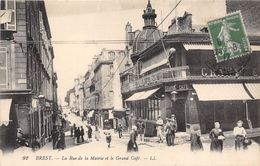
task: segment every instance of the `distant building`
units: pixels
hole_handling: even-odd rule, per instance
[[[57,99],[57,75],[54,71],[53,64],[54,54],[51,42],[51,34],[46,11],[44,1],[28,1],[22,0],[18,1],[12,0],[0,0],[1,8],[0,55],[0,106],[1,110],[0,121],[0,148],[4,150],[9,148],[13,150],[15,143],[17,128],[21,128],[22,133],[32,139],[35,138],[41,145],[45,144],[50,135],[55,122],[53,115],[58,110]]]
[[[91,119],[91,123],[98,122],[99,126],[103,128],[112,128],[117,126],[117,121],[114,117],[114,111],[123,111],[123,106],[120,88],[120,81],[119,72],[123,70],[122,66],[120,64],[127,60],[124,59],[125,55],[124,51],[120,50],[109,50],[103,49],[100,55],[95,56],[94,60],[92,64],[89,68],[85,75],[84,88],[84,101],[83,103],[84,109],[87,113],[86,116]]]

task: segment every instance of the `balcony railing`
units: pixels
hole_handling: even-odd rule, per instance
[[[121,91],[122,93],[126,93],[130,91],[133,91],[146,88],[146,87],[150,87],[163,84],[163,83],[179,81],[186,80],[191,80],[195,81],[204,80],[253,80],[260,80],[260,75],[253,72],[252,69],[246,69],[242,72],[241,72],[239,76],[231,75],[217,75],[213,72],[208,69],[204,69],[200,67],[199,67],[180,66],[182,67],[176,67],[172,68],[162,69],[151,74],[144,76],[140,78],[133,79],[130,81],[123,81],[121,87]]]
[[[156,72],[142,77],[129,82],[123,82],[122,85],[121,89],[122,93],[126,93],[126,92],[135,90],[143,88],[149,86],[158,85],[167,82],[183,80],[186,80],[189,75],[189,67],[187,66],[182,66],[180,67],[176,67],[172,68],[162,69]]]

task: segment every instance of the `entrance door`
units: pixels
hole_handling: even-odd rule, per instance
[[[185,132],[186,131],[185,118],[185,100],[178,100],[174,102],[172,102],[172,114],[175,114],[177,120],[178,130],[179,131]]]

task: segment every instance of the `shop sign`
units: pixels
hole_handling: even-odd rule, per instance
[[[174,84],[176,85],[165,86],[165,90],[166,92],[179,91],[190,90],[191,89],[189,85],[187,84]]]

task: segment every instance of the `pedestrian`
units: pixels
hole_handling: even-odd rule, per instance
[[[223,140],[225,139],[222,129],[220,128],[220,124],[219,122],[215,122],[215,124],[214,122],[215,128],[211,130],[211,133],[210,131],[209,136],[211,140],[210,149],[211,151],[222,152],[223,150]]]
[[[88,132],[88,142],[91,142],[92,140],[92,129],[90,123],[87,127],[88,129],[87,134]]]
[[[156,126],[157,132],[158,142],[161,143],[163,143],[163,119],[159,116],[157,121],[156,122],[157,128]]]
[[[99,129],[97,124],[95,124],[95,137],[96,141],[99,141],[100,137],[99,133],[100,133]]]
[[[247,147],[244,143],[244,142],[246,138],[246,132],[243,126],[241,125],[243,125],[243,121],[241,120],[240,119],[237,123],[237,125],[235,128],[234,126],[233,133],[235,136],[235,150],[246,149]]]
[[[191,133],[190,137],[191,143],[190,149],[191,147],[191,151],[199,151],[203,150],[203,146],[200,138],[201,136],[201,134],[198,126],[191,126]]]
[[[136,141],[137,135],[138,135],[137,131],[137,127],[135,126],[133,126],[131,131],[130,134],[129,140],[127,146],[127,152],[138,152],[138,147]]]
[[[78,144],[80,143],[80,128],[78,126],[75,132],[76,142],[76,144]]]
[[[123,128],[121,124],[119,124],[118,128],[117,131],[118,129],[119,138],[123,137],[122,136],[122,134]]]
[[[171,137],[171,141],[173,147],[174,146],[175,134],[177,131],[177,122],[176,118],[174,114],[172,114],[170,122],[171,130],[172,130],[171,133],[172,133],[170,139]]]
[[[74,127],[72,126],[71,125],[70,132],[70,136],[73,137],[73,131]]]
[[[83,127],[84,126],[81,126],[80,133],[81,141],[84,142],[84,132],[85,134]]]
[[[171,146],[172,144],[172,131],[170,121],[171,120],[167,118],[167,122],[166,123],[165,128],[166,142],[168,146]]]
[[[62,150],[66,148],[65,139],[65,134],[63,130],[64,129],[61,129],[59,134],[59,138],[57,144],[57,146],[58,150]]]
[[[59,133],[56,128],[56,126],[53,126],[53,128],[51,132],[52,139],[52,143],[53,149],[54,149],[58,148],[56,146],[58,139]]]
[[[144,137],[145,126],[142,120],[140,118],[139,121],[137,123],[137,132],[140,138],[140,141],[143,141]]]
[[[75,122],[73,125],[73,132],[75,138],[75,132],[77,128]]]
[[[104,133],[106,136],[106,141],[108,144],[108,148],[110,148],[110,146],[112,139],[110,132],[106,132]]]

